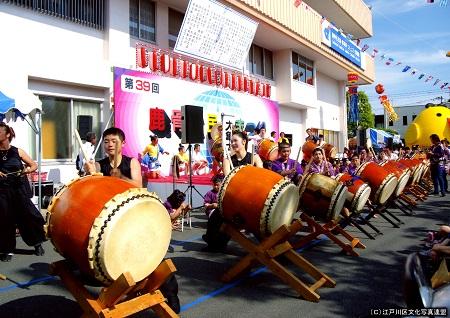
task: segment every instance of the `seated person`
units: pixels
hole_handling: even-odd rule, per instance
[[[184,203],[185,197],[186,199],[186,194],[177,189],[167,198],[167,200],[163,203],[168,212],[170,216],[172,223],[172,228],[175,229],[180,225],[179,219],[187,213],[191,209],[190,204]]]
[[[174,175],[178,177],[180,176],[180,172],[184,171],[186,176],[187,175],[188,175],[190,170],[189,159],[189,155],[185,151],[185,147],[181,144],[180,144],[178,149],[178,153],[174,156],[173,163],[173,168],[175,169],[174,174]]]
[[[280,157],[272,163],[272,170],[278,173],[282,176],[287,178],[297,184],[303,173],[302,165],[289,157],[291,153],[291,146],[288,144],[283,142],[280,143],[278,148]]]
[[[315,148],[312,154],[312,160],[310,168],[308,172],[321,174],[330,177],[335,176],[335,172],[333,166],[330,162],[326,161],[326,159],[322,148]]]
[[[142,163],[146,166],[151,170],[156,170],[162,166],[159,162],[159,154],[170,154],[166,151],[164,151],[164,149],[159,145],[157,136],[152,135],[151,137],[150,135],[151,141],[151,143],[147,145],[141,155],[142,155]]]
[[[193,174],[201,175],[200,174],[200,172],[207,167],[208,167],[208,162],[204,156],[201,153],[199,144],[195,144],[194,146],[194,150],[192,153],[192,168]]]
[[[360,159],[358,155],[356,153],[351,156],[351,161],[349,165],[348,166],[347,172],[351,175],[353,176],[357,173],[356,172],[360,165]]]
[[[208,217],[209,218],[212,214],[216,212],[218,208],[218,192],[223,180],[223,175],[216,175],[211,179],[213,188],[206,193],[204,199],[205,212]]]

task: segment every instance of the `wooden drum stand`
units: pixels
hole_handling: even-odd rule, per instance
[[[148,276],[140,282],[136,283],[128,272],[124,273],[120,276],[109,286],[103,288],[97,298],[89,292],[86,288],[77,278],[70,268],[65,260],[62,260],[51,264],[51,274],[59,276],[66,287],[80,305],[84,313],[82,317],[125,317],[146,309],[151,309],[161,318],[172,318],[179,317],[165,302],[165,298],[158,289],[165,281],[173,275],[176,269],[171,260],[165,260]]]
[[[231,224],[226,223],[222,226],[222,230],[226,233],[244,249],[249,253],[222,276],[222,281],[229,282],[241,275],[251,270],[251,268],[259,264],[265,265],[270,271],[295,290],[300,296],[309,301],[319,302],[320,297],[315,291],[322,286],[333,287],[336,285],[335,281],[323,273],[303,257],[296,252],[288,241],[288,239],[299,231],[302,226],[300,220],[295,220],[289,227],[284,225],[277,230],[271,235],[258,244],[245,236]],[[309,286],[275,259],[279,256],[283,256],[289,260],[295,265],[311,276],[315,279],[315,283]]]

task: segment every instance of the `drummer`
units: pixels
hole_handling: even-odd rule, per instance
[[[287,178],[297,184],[303,173],[303,170],[300,163],[293,159],[289,158],[291,151],[291,146],[286,143],[280,143],[278,147],[280,157],[272,163],[272,170],[278,173],[282,176]]]
[[[335,171],[332,164],[326,160],[324,153],[322,148],[315,148],[312,154],[312,162],[310,168],[308,172],[313,173],[318,173],[327,176],[332,177],[330,176],[335,176]]]
[[[122,154],[122,149],[125,143],[125,134],[120,128],[114,127],[106,129],[103,133],[103,138],[104,150],[107,155],[105,158],[97,162],[92,161],[85,163],[85,170],[89,175],[100,171],[105,176],[113,176],[131,182],[137,187],[142,187],[142,181],[141,168],[137,159],[126,156]]]
[[[350,175],[354,176],[356,174],[356,170],[358,169],[361,164],[360,158],[356,153],[352,155],[351,158],[350,165],[349,163],[347,171]]]
[[[263,164],[261,158],[257,154],[253,154],[247,151],[248,137],[246,133],[241,131],[234,131],[231,140],[231,147],[234,153],[229,159],[225,154],[223,160],[223,171],[225,176],[231,171],[231,167],[230,163],[232,163],[233,167],[237,167],[250,164],[262,168]]]

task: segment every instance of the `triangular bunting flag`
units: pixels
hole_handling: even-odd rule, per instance
[[[433,76],[430,75],[430,77],[429,75],[425,81],[426,82],[427,82],[432,79],[433,79]]]
[[[402,71],[402,72],[406,72],[412,67],[408,66],[405,66]]]
[[[373,59],[374,57],[375,59],[375,57],[378,52],[379,51],[375,48],[374,48],[371,55]]]
[[[363,52],[364,52],[370,47],[366,44],[365,43],[361,50]]]
[[[419,75],[418,80],[420,80],[426,75],[422,73],[422,74]]]
[[[402,64],[402,62],[398,62],[394,65],[397,66]]]
[[[436,79],[436,80],[433,85],[434,86],[441,81],[439,80],[441,79]]]
[[[381,60],[385,59],[386,55],[384,54],[383,53],[380,57]]]
[[[303,0],[295,0],[294,2],[294,6],[297,7],[299,7],[301,5],[302,1]]]
[[[417,71],[416,69],[413,69],[411,73],[411,75],[415,75]]]
[[[443,82],[443,86],[442,84],[440,88],[443,89],[448,85],[448,82],[444,83]]]
[[[446,7],[448,3],[448,0],[441,0],[439,4],[441,7]]]
[[[389,65],[395,60],[392,58],[388,58],[388,59],[385,64],[388,65]]]

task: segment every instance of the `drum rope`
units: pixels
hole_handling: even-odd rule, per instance
[[[108,216],[101,228],[99,233],[95,244],[94,261],[95,265],[97,265],[93,267],[98,269],[99,275],[101,275],[104,281],[111,282],[111,280],[104,272],[102,267],[100,263],[100,256],[99,258],[101,240],[108,223],[115,214],[117,212],[128,203],[133,200],[146,197],[153,197],[152,195],[146,194],[139,194],[128,198],[121,203],[116,206]]]

